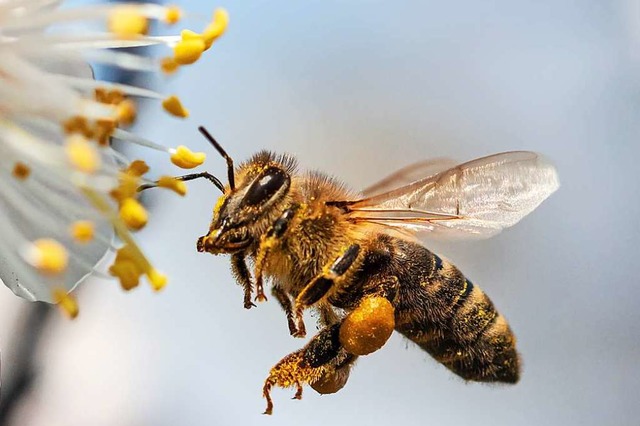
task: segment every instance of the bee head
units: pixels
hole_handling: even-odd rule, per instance
[[[208,234],[198,239],[197,248],[199,252],[208,252],[214,254],[244,251],[251,247],[277,218],[281,214],[282,206],[286,201],[291,183],[291,175],[295,168],[295,161],[289,156],[278,156],[266,151],[262,151],[249,160],[238,167],[221,197],[214,208],[213,219]]]

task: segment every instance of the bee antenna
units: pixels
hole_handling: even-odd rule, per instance
[[[205,128],[204,126],[199,126],[198,129],[201,133],[213,146],[226,161],[227,165],[227,169],[229,185],[231,190],[235,190],[235,186],[234,169],[233,160],[213,137]]]

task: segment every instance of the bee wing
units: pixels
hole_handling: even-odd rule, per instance
[[[356,201],[333,203],[344,207],[351,220],[399,228],[414,233],[426,232],[428,237],[440,237],[448,239],[471,238],[485,238],[496,234],[504,228],[512,226],[533,210],[560,186],[556,170],[544,157],[532,152],[519,151],[497,154],[470,161],[396,189]]]
[[[386,192],[432,176],[456,166],[458,163],[454,160],[447,158],[435,158],[411,164],[395,172],[363,190],[362,193],[365,198],[369,198]]]

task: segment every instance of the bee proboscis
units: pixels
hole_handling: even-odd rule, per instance
[[[267,404],[266,414],[271,414],[273,406],[270,394],[271,387],[296,387],[295,398],[301,399],[304,383],[323,393],[333,393],[344,387],[355,359],[381,348],[394,330],[411,340],[454,373],[469,381],[517,383],[520,371],[513,332],[484,292],[450,263],[423,247],[419,237],[455,238],[489,237],[518,222],[559,187],[556,169],[539,154],[523,151],[500,153],[460,164],[444,159],[421,162],[400,170],[360,193],[353,192],[334,179],[321,172],[298,172],[294,157],[261,151],[235,169],[232,160],[202,126],[200,130],[227,161],[228,185],[207,173],[185,176],[185,180],[206,176],[223,192],[215,206],[209,231],[197,241],[197,251],[230,255],[233,274],[244,290],[244,308],[251,308],[255,301],[265,301],[264,279],[271,279],[271,293],[285,311],[290,335],[305,337],[304,310],[316,308],[322,328],[303,348],[283,358],[271,370],[263,389]],[[253,266],[253,277],[246,260]]]

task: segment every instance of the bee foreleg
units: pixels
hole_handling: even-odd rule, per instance
[[[298,207],[294,206],[285,210],[269,229],[265,235],[261,238],[259,246],[257,250],[254,274],[256,278],[256,301],[267,301],[263,288],[263,271],[267,263],[268,257],[273,249],[279,246],[281,239],[286,231],[291,220],[293,218]]]
[[[247,310],[257,305],[251,302],[252,296],[252,286],[251,277],[245,261],[244,255],[237,253],[231,256],[232,272],[238,282],[242,285],[244,292],[244,306]]]
[[[262,238],[257,252],[255,265],[254,274],[256,281],[256,301],[262,302],[268,300],[264,294],[263,281],[263,270],[266,264],[266,260],[273,246],[271,243],[270,238],[267,236]]]
[[[317,276],[308,284],[304,288],[297,297],[295,303],[294,313],[299,329],[304,328],[304,324],[302,316],[304,309],[313,305],[322,299],[334,286],[339,279],[346,273],[356,260],[360,251],[360,244],[352,244],[327,268],[325,268],[323,272]],[[303,335],[295,337],[304,337],[304,333]]]

